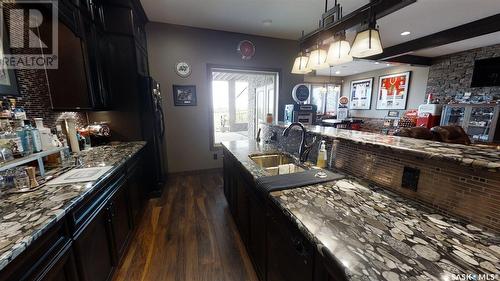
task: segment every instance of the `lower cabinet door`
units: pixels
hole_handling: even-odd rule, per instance
[[[125,249],[131,232],[131,228],[129,212],[126,193],[126,188],[121,187],[115,194],[110,204],[111,215],[112,219],[112,225],[114,242],[116,251],[114,259],[114,265],[118,265],[120,259],[123,255]]]
[[[46,281],[78,281],[79,279],[77,273],[75,261],[73,252],[70,246],[65,252],[52,266],[49,270],[41,280]]]
[[[257,273],[259,280],[265,280],[266,250],[266,214],[265,203],[263,202],[253,194],[250,194],[249,198],[250,232],[250,240],[247,247]]]
[[[104,281],[108,280],[113,270],[112,239],[112,235],[110,211],[109,208],[105,207],[99,211],[95,218],[89,223],[77,237],[74,243],[77,263],[79,271],[82,281]]]
[[[292,227],[288,221],[284,218],[282,214],[278,214],[275,216],[268,216],[266,225],[267,231],[267,281],[309,281],[313,280],[313,274],[314,268],[313,266],[314,256],[313,248],[299,232],[296,228]]]

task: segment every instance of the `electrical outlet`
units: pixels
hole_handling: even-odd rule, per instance
[[[415,191],[417,191],[418,184],[420,172],[420,170],[416,168],[413,168],[405,166],[403,172],[401,187]]]

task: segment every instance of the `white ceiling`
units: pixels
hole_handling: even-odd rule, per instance
[[[308,33],[316,28],[324,7],[324,0],[175,0],[141,0],[148,17],[152,21],[251,34],[288,39],[298,39],[302,30]],[[473,21],[500,13],[500,0],[417,0],[417,2],[378,20],[384,47],[388,47]],[[433,57],[478,47],[496,44],[500,43],[500,36],[494,35],[484,36],[436,48],[414,52],[416,54]],[[369,0],[339,0],[344,10],[344,15],[369,2]],[[347,38],[352,40],[356,32],[355,28],[347,31]],[[405,36],[399,35],[404,31],[410,31],[411,35]],[[273,22],[269,24],[262,23],[269,20]],[[333,5],[333,0],[328,1]]]
[[[348,76],[360,73],[372,71],[386,68],[396,66],[396,64],[392,63],[381,62],[377,62],[365,60],[354,60],[354,61],[344,64],[332,67],[331,71],[331,75],[337,77],[341,77]],[[330,69],[326,69],[316,70],[316,75],[321,76],[330,76]]]

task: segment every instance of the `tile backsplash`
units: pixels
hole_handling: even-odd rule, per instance
[[[378,186],[383,187],[405,197],[413,199],[435,209],[444,214],[456,216],[496,232],[500,232],[500,222],[498,216],[498,206],[500,206],[500,175],[496,172],[435,160],[431,160],[380,149],[372,146],[356,143],[346,140],[335,140],[336,146],[332,163],[333,167],[347,173],[364,179]],[[273,131],[277,132],[279,145],[286,151],[296,155],[300,138],[300,131],[292,130],[289,138],[280,137],[284,128],[263,126],[263,140],[267,140]],[[419,170],[417,191],[402,187],[403,170]],[[326,140],[329,160],[332,155],[331,151],[334,140],[328,137],[316,136],[319,144],[320,137]],[[314,148],[309,157],[309,161],[315,162],[318,148]],[[307,137],[311,141],[311,136]]]

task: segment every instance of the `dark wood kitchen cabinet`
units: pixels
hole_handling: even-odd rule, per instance
[[[223,165],[224,193],[231,213],[258,277],[262,281],[346,281],[345,277],[335,259],[324,253],[319,253],[318,249],[305,237],[294,222],[269,198],[257,191],[253,177],[234,157],[230,152],[224,149]]]
[[[65,280],[70,281],[78,281],[79,279],[77,272],[73,250],[72,241],[64,221],[61,221],[57,223],[41,237],[37,243],[32,244],[12,262],[7,265],[0,273],[0,280],[14,280],[61,281]]]
[[[108,206],[103,206],[86,226],[81,233],[76,236],[75,241],[75,251],[77,258],[77,263],[82,281],[105,281],[109,279],[113,271],[112,234],[110,212]]]
[[[108,205],[109,205],[111,227],[113,235],[114,265],[117,266],[124,253],[129,240],[132,228],[130,213],[128,206],[128,202],[127,187],[128,183],[125,183],[115,194]]]
[[[267,254],[268,258],[267,267],[267,281],[302,281],[313,280],[314,264],[314,248],[304,236],[300,232],[295,225],[291,224],[281,211],[271,207],[266,221],[267,229]]]
[[[48,84],[50,91],[50,99],[53,111],[93,111],[122,109],[120,102],[124,100],[133,101],[128,96],[139,96],[138,75],[146,76],[149,74],[146,43],[145,26],[147,19],[138,0],[123,1],[103,0],[68,0],[59,2],[58,47],[58,69],[47,69]],[[48,23],[40,27],[41,37],[43,41],[51,39],[51,27]],[[43,17],[50,18],[50,14],[46,12]]]

